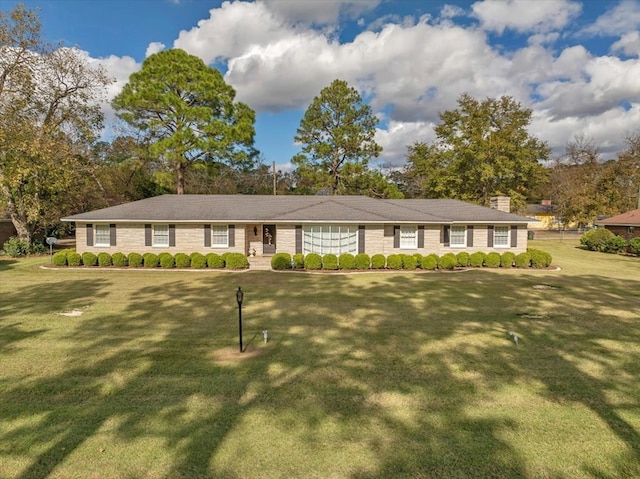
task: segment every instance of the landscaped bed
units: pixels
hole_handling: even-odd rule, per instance
[[[533,244],[550,252],[562,271],[482,269],[451,275],[290,275],[261,271],[234,276],[214,272],[200,276],[178,271],[170,275],[91,269],[41,270],[50,258],[0,259],[0,478],[281,478],[302,477],[367,478],[390,477],[607,478],[640,477],[640,283],[638,258],[582,251],[576,242]],[[244,353],[238,349],[238,309],[235,292],[239,285],[245,293],[243,307]]]

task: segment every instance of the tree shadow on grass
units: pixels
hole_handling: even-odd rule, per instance
[[[8,259],[0,257],[0,272],[6,271],[11,269],[15,266],[17,262],[16,260]]]
[[[35,458],[17,477],[42,478],[67,467],[67,462],[110,421],[116,421],[115,434],[120,442],[135,443],[151,436],[161,441],[170,458],[164,468],[145,471],[145,467],[159,467],[142,459],[126,466],[115,459],[106,475],[133,477],[243,477],[272,475],[282,477],[327,476],[360,478],[389,477],[528,477],[526,457],[504,435],[518,429],[518,421],[507,417],[479,417],[469,413],[488,393],[531,377],[545,385],[544,395],[552,401],[581,403],[600,416],[637,459],[638,434],[634,426],[623,419],[604,392],[623,387],[613,379],[615,373],[636,374],[640,358],[631,353],[624,362],[600,343],[627,335],[629,341],[640,341],[640,327],[615,315],[610,306],[622,290],[640,285],[584,277],[567,286],[545,279],[561,291],[553,301],[557,311],[551,316],[542,305],[550,292],[531,289],[541,278],[526,275],[516,278],[490,275],[395,275],[367,277],[281,275],[258,273],[230,279],[222,275],[202,277],[164,276],[153,286],[130,285],[121,311],[82,318],[62,340],[71,346],[64,372],[48,377],[26,377],[0,388],[5,420],[38,417],[0,435],[3,452]],[[263,411],[262,422],[271,432],[286,431],[301,444],[292,464],[283,460],[278,471],[251,457],[250,462],[266,469],[246,469],[223,460],[245,420]],[[245,292],[244,320],[248,339],[269,328],[271,343],[247,342],[247,356],[229,352],[223,361],[214,353],[237,349],[237,312],[234,293],[239,281]],[[612,371],[611,380],[591,376],[577,367],[577,361],[598,358]],[[274,452],[270,438],[256,435],[236,453]],[[66,307],[81,303],[83,297],[57,289]],[[351,463],[338,457],[353,444],[363,444]],[[512,329],[520,333],[524,343],[517,350],[505,333]],[[631,407],[638,407],[638,384],[625,391]],[[107,302],[114,299],[99,287],[83,291]],[[567,340],[580,344],[566,357],[559,348]],[[26,299],[50,293],[43,282]],[[634,298],[621,299],[620,310],[634,306]],[[607,326],[583,320],[597,313]],[[11,318],[19,308],[5,310]],[[327,433],[328,423],[339,431]]]

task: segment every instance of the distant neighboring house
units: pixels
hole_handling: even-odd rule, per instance
[[[627,239],[638,237],[640,237],[640,209],[635,209],[619,215],[599,220],[594,223],[598,226],[601,226],[611,231],[615,234],[623,237]]]
[[[385,200],[359,196],[275,196],[253,195],[165,195],[66,217],[62,221],[76,223],[76,248],[78,252],[167,252],[176,253],[240,252],[246,254],[271,255],[277,252],[298,253],[348,253],[357,254],[427,253],[511,251],[517,253],[526,251],[528,224],[532,219],[496,209],[483,207],[455,200]]]
[[[539,223],[535,224],[534,229],[552,229],[560,227],[560,222],[556,214],[556,206],[551,203],[551,200],[543,200],[538,204],[528,204],[526,210],[526,214],[536,219]]]
[[[9,238],[17,235],[17,232],[10,218],[0,216],[0,250],[4,244]]]

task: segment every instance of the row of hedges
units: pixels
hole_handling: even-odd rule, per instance
[[[473,253],[461,252],[457,254],[449,253],[439,256],[435,254],[425,255],[392,254],[386,257],[381,254],[370,256],[366,254],[351,255],[347,253],[339,255],[331,254],[322,255],[311,253],[306,255],[298,254],[278,253],[271,258],[271,267],[275,270],[301,269],[310,270],[407,270],[452,270],[456,268],[481,267],[496,268],[544,268],[551,265],[552,259],[550,254],[541,250],[530,248],[525,252],[516,255],[511,252],[500,253],[494,252],[489,253],[477,252]]]
[[[53,265],[59,267],[70,266],[75,267],[79,266],[102,267],[159,268],[169,269],[178,268],[202,269],[206,268],[217,269],[231,269],[236,270],[249,268],[247,257],[241,253],[225,253],[221,254],[211,253],[204,255],[200,253],[193,253],[189,255],[180,252],[174,255],[164,252],[158,254],[150,253],[131,253],[127,255],[120,253],[111,254],[104,252],[96,254],[87,251],[81,255],[73,250],[68,249],[57,252],[53,256]]]
[[[580,240],[581,245],[592,251],[621,254],[624,253],[640,256],[640,237],[627,240],[620,236],[616,235],[611,231],[603,228],[590,230],[583,234]]]

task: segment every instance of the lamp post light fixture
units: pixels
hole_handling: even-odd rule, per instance
[[[243,296],[244,294],[240,286],[236,292],[236,297],[238,305],[239,319],[239,344],[240,352],[243,353],[242,326],[242,310]]]

